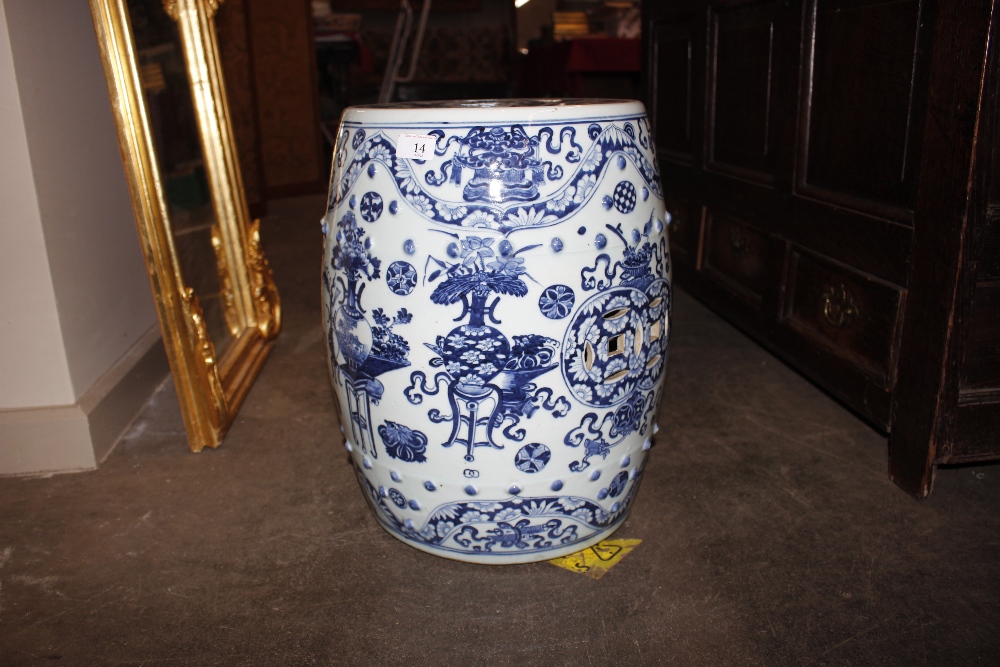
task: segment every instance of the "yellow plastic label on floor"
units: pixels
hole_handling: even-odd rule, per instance
[[[614,539],[602,541],[579,552],[548,561],[552,564],[570,571],[583,574],[594,579],[599,579],[637,546],[642,542],[638,539]]]

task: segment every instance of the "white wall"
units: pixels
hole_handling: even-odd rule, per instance
[[[15,75],[4,5],[0,5],[0,408],[32,407],[72,403],[75,399],[61,333],[29,155],[23,117]]]
[[[68,367],[76,401],[157,321],[138,238],[109,103],[106,84],[87,0],[4,0],[37,198]]]
[[[154,307],[127,188],[96,38],[87,0],[0,0],[0,474],[87,469],[98,464],[167,371]]]

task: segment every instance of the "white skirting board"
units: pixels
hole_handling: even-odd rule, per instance
[[[155,390],[170,373],[158,325],[154,326],[73,405],[0,410],[0,475],[19,475],[78,471],[95,469],[108,455],[126,429]]]

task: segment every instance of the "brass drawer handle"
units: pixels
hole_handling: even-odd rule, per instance
[[[729,230],[729,239],[733,255],[737,259],[741,258],[745,253],[749,246],[749,240],[747,235],[740,229],[732,225]]]
[[[857,308],[851,296],[842,282],[838,286],[824,290],[823,294],[824,302],[823,313],[826,320],[831,326],[841,329],[846,329],[852,325],[858,313]]]

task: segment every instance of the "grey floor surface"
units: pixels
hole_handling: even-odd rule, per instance
[[[678,293],[660,435],[630,518],[615,536],[643,542],[599,581],[546,564],[497,567],[462,564],[423,554],[388,536],[370,515],[343,451],[327,376],[319,314],[320,196],[273,202],[262,234],[283,298],[285,329],[222,448],[197,455],[188,453],[176,397],[169,382],[162,387],[98,471],[49,477],[0,479],[0,665],[994,665],[1000,662],[1000,467],[982,466],[941,470],[932,499],[919,503],[896,489],[886,478],[886,441],[882,436],[683,293]]]

